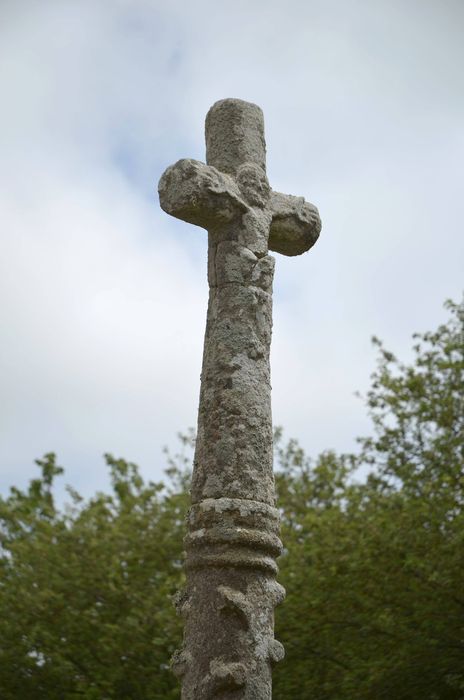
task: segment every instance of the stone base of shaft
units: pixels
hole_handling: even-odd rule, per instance
[[[185,540],[187,560],[187,588],[177,599],[178,610],[185,619],[184,641],[183,648],[173,656],[173,669],[183,680],[182,700],[208,700],[214,698],[227,700],[271,700],[272,694],[271,667],[284,656],[283,646],[274,639],[274,607],[284,599],[285,591],[275,580],[276,567],[275,558],[282,551],[279,536],[279,513],[275,508],[259,502],[227,498],[222,499],[208,499],[192,507],[189,517],[189,532]]]
[[[278,571],[275,559],[281,554],[282,544],[279,538],[280,521],[279,510],[264,503],[245,499],[229,498],[205,499],[191,507],[189,514],[189,531],[185,539],[186,556],[186,569],[192,569],[216,566],[231,566],[245,568],[259,569],[275,575]]]

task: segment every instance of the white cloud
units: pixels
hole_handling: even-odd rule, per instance
[[[203,127],[205,113],[214,100],[233,95],[259,103],[266,115],[270,183],[277,189],[308,196],[320,209],[325,227],[316,248],[303,258],[277,260],[273,356],[274,418],[313,452],[328,447],[350,449],[355,435],[367,429],[366,417],[353,391],[365,388],[375,361],[368,342],[373,332],[407,356],[412,331],[429,329],[443,319],[442,300],[461,296],[464,253],[462,233],[463,201],[458,190],[462,177],[464,99],[460,87],[462,5],[458,2],[367,3],[338,0],[218,4],[208,0],[195,3],[140,0],[109,2],[9,2],[0,31],[2,111],[0,118],[1,295],[0,368],[0,489],[30,478],[32,459],[53,448],[68,468],[69,480],[88,493],[105,484],[101,453],[108,450],[140,462],[146,474],[160,477],[160,447],[195,422],[206,302],[206,233],[170,219],[159,210],[153,191],[162,169],[180,157],[204,158]]]

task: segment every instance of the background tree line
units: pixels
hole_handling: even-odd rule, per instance
[[[464,305],[449,303],[449,321],[434,332],[416,336],[412,364],[402,364],[377,341],[378,363],[366,400],[373,427],[372,437],[359,440],[359,452],[347,456],[327,452],[312,461],[294,440],[284,443],[280,430],[276,434],[277,489],[283,521],[282,534],[286,549],[280,560],[280,580],[287,590],[287,600],[276,613],[276,636],[285,644],[287,659],[275,669],[274,696],[277,700],[338,700],[392,698],[399,700],[463,700],[464,687]],[[170,600],[183,583],[182,542],[188,498],[189,449],[194,436],[183,436],[183,452],[169,457],[165,483],[144,482],[135,464],[106,455],[113,490],[86,500],[68,487],[69,501],[63,510],[56,507],[53,496],[54,481],[63,472],[52,453],[37,461],[41,473],[24,492],[13,487],[9,496],[0,500],[0,697],[4,700],[173,700],[179,698],[178,684],[169,671],[169,658],[181,641],[181,625]]]

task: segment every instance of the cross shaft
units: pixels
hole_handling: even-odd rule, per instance
[[[206,118],[207,165],[191,159],[181,160],[166,170],[159,183],[160,204],[167,213],[208,230],[208,279],[210,288],[202,372],[197,436],[192,483],[192,499],[186,539],[187,589],[178,599],[178,608],[185,617],[184,645],[174,658],[174,669],[182,678],[182,699],[237,698],[244,700],[271,700],[271,665],[283,657],[283,648],[273,637],[274,606],[283,599],[284,591],[275,580],[277,569],[275,559],[281,551],[272,466],[272,430],[269,356],[272,326],[272,289],[274,261],[267,250],[298,256],[315,244],[321,228],[317,209],[302,198],[272,192],[265,173],[265,149],[263,115],[258,106],[232,98],[214,104]]]

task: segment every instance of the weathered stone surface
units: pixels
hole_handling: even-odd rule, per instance
[[[321,226],[318,210],[312,205],[306,202],[303,197],[295,197],[273,192],[271,199],[272,221],[269,238],[269,250],[290,256],[299,255],[309,250],[317,240],[320,234]]]
[[[266,149],[264,135],[264,121],[262,111],[257,105],[236,99],[225,99],[217,102],[212,106],[207,115],[205,125],[206,157],[207,163],[224,173],[235,175],[238,167],[246,163],[256,165],[265,171],[266,165]]]
[[[233,179],[198,161],[187,159],[183,159],[167,169],[160,180],[158,189],[161,207],[169,214],[188,222],[206,228],[220,226],[236,219],[240,214],[245,212],[247,208],[241,197],[240,191]]]
[[[208,230],[208,278],[210,291],[204,349],[197,436],[192,483],[192,502],[185,541],[187,578],[187,589],[176,597],[176,607],[185,620],[184,645],[173,657],[173,670],[182,680],[182,699],[269,700],[272,695],[271,666],[284,657],[283,646],[273,637],[274,607],[283,600],[285,590],[275,581],[276,561],[282,547],[279,537],[279,513],[275,506],[272,441],[271,396],[269,357],[272,327],[272,290],[274,259],[267,254],[269,249],[288,255],[299,255],[315,244],[321,228],[317,209],[302,198],[272,192],[266,176],[263,115],[258,106],[230,98],[212,106],[206,118],[207,165],[193,160],[184,159],[167,169],[159,183],[160,204],[167,213]]]

